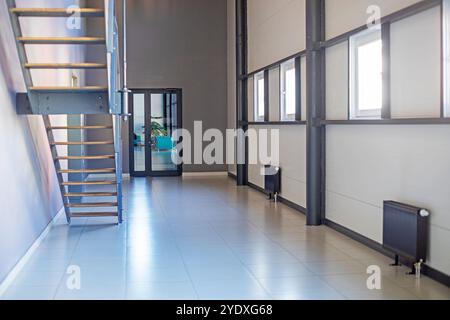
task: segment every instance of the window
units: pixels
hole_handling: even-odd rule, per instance
[[[291,60],[286,62],[281,65],[281,121],[296,121],[296,75],[295,60]]]
[[[382,67],[382,43],[380,30],[368,30],[350,38],[350,114],[352,119],[359,118],[381,118],[382,102]]]
[[[260,122],[264,122],[265,120],[265,81],[264,72],[263,72],[256,74],[254,80],[254,113],[255,121]]]

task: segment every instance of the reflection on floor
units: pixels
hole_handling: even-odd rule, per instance
[[[155,171],[175,171],[177,170],[177,166],[173,163],[172,157],[172,153],[175,153],[171,150],[167,151],[161,150],[163,151],[152,151],[152,170]]]
[[[226,177],[135,179],[126,184],[125,200],[127,211],[126,222],[120,226],[104,224],[106,220],[77,220],[69,228],[63,220],[53,229],[2,299],[450,299],[450,289],[425,277],[419,281],[405,274],[408,269],[388,267],[390,260],[326,227],[305,227],[305,217],[283,205],[268,203],[262,194],[247,188],[236,188],[235,183]],[[370,265],[379,265],[383,270],[382,290],[368,290],[366,269]],[[67,284],[68,280],[74,280],[67,273],[68,266],[79,266],[81,290],[69,290]]]

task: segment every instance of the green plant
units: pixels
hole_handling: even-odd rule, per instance
[[[151,126],[152,133],[151,131],[151,133],[152,137],[156,137],[167,136],[168,133],[166,129],[160,124],[158,122],[152,121]]]

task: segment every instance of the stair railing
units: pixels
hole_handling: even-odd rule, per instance
[[[119,31],[116,17],[115,2],[114,0],[105,0],[105,15],[106,33],[105,31],[107,54],[108,84],[109,109],[113,117],[114,145],[116,172],[117,189],[118,211],[119,224],[123,222],[123,203],[122,199],[123,193],[122,187],[123,188],[122,141],[122,124],[123,116],[120,68],[120,58],[119,54],[120,50],[119,43]]]

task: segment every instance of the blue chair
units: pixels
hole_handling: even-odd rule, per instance
[[[159,136],[161,137],[156,137],[156,148],[158,151],[163,150],[172,150],[174,147],[174,145],[173,141],[171,137],[163,136]]]

